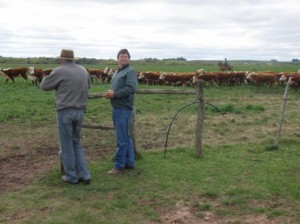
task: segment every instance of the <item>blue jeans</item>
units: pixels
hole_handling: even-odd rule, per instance
[[[116,137],[117,145],[115,157],[115,168],[118,169],[124,169],[126,165],[127,166],[130,167],[134,167],[134,150],[133,148],[132,139],[129,133],[129,124],[131,117],[132,119],[133,112],[132,110],[128,110],[124,109],[114,108],[113,110],[113,114],[112,114]]]
[[[84,152],[82,146],[81,148],[80,139],[81,129],[83,121],[84,115],[84,109],[78,109],[68,108],[70,109],[65,109],[57,112],[57,116],[59,136],[59,140],[61,152],[61,156],[62,162],[64,168],[65,174],[69,182],[73,183],[77,183],[79,178],[85,179],[90,179],[90,173],[88,170]]]

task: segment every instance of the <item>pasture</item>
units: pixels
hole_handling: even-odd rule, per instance
[[[274,87],[243,85],[233,86],[205,87],[205,101],[227,113],[223,116],[211,106],[206,105],[203,138],[203,158],[197,160],[194,155],[195,128],[197,116],[197,105],[193,105],[182,111],[174,122],[169,136],[167,156],[163,157],[164,144],[168,125],[177,111],[195,99],[195,95],[136,95],[136,117],[137,145],[141,156],[136,163],[136,170],[115,176],[107,176],[107,171],[112,168],[115,144],[114,133],[110,131],[82,129],[82,144],[85,149],[93,183],[88,186],[71,186],[61,182],[58,157],[56,118],[54,106],[55,92],[44,92],[19,77],[14,84],[10,82],[4,86],[4,78],[0,76],[0,103],[1,107],[0,120],[0,223],[164,223],[300,223],[300,148],[300,91],[293,88],[289,90],[279,149],[273,150],[270,146],[275,140],[285,86]],[[110,102],[102,98],[89,100],[85,123],[112,126]],[[215,65],[140,65],[134,67],[139,71],[191,71],[202,68],[212,71],[216,70]],[[295,71],[299,69],[295,66],[286,64],[266,65],[232,64],[239,70],[252,70]],[[194,89],[191,87],[153,86],[139,85],[139,89]],[[94,83],[89,93],[104,92],[109,88],[109,84]],[[18,65],[1,67],[20,67]],[[56,67],[47,65],[43,68]]]

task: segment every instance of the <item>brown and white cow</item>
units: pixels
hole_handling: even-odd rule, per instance
[[[212,87],[212,84],[214,84],[218,86],[219,86],[219,84],[218,75],[212,72],[198,72],[197,70],[196,74],[197,75],[193,77],[193,83],[195,83],[200,80],[206,82],[204,83],[209,83]]]
[[[289,76],[288,82],[289,84],[295,86],[299,87],[300,85],[300,76],[291,76],[290,78]]]
[[[6,85],[9,80],[13,80],[11,81],[14,82],[16,81],[14,79],[17,77],[22,77],[26,80],[27,80],[27,76],[28,68],[8,68],[6,69],[0,69],[0,74],[5,76],[6,78],[6,79],[5,83]]]
[[[265,71],[267,72],[252,72],[248,74],[246,78],[252,82],[254,84],[258,85],[265,84],[269,86],[269,87],[272,86],[277,85],[277,81],[279,80],[278,75],[278,73],[269,71]]]
[[[196,72],[182,72],[178,73],[175,75],[183,77],[184,82],[183,85],[192,86],[193,82],[193,77],[196,76]]]
[[[37,86],[38,82],[40,84],[43,78],[44,74],[43,70],[41,68],[29,67],[27,71],[27,77],[32,81],[32,85],[33,85]]]
[[[159,78],[164,84],[171,85],[184,86],[186,81],[186,79],[183,75],[178,73],[179,74],[169,73],[164,72],[160,74]]]
[[[300,76],[300,73],[296,72],[298,73],[280,73],[281,75],[279,79],[279,81],[285,82],[289,80],[290,77],[293,77]]]
[[[106,83],[110,83],[111,80],[113,75],[118,69],[119,68],[111,68],[108,70]]]
[[[98,82],[102,82],[102,75],[104,70],[100,69],[86,69],[90,76],[90,78],[93,84],[94,80],[95,78]]]
[[[110,78],[108,74],[109,74],[109,70],[107,67],[104,69],[86,69],[90,76],[92,82],[92,84],[95,78],[98,82],[99,82],[103,84],[106,83],[108,83],[108,81]]]
[[[138,78],[139,83],[146,83],[148,86],[148,84],[152,85],[159,84],[160,82],[160,75],[161,73],[159,72],[147,71],[145,72],[140,72]]]

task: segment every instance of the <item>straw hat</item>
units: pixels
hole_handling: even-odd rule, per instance
[[[74,58],[74,51],[70,49],[63,49],[62,48],[61,53],[59,57],[62,59],[70,60],[74,60],[78,58]]]

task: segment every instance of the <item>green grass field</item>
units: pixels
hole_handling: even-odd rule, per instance
[[[92,184],[87,186],[80,185],[72,186],[62,183],[57,151],[57,143],[56,116],[54,106],[54,92],[44,92],[21,79],[17,79],[16,83],[4,85],[4,78],[0,76],[0,103],[1,107],[0,120],[1,125],[0,136],[0,184],[0,223],[129,223],[279,223],[300,223],[300,153],[299,149],[300,141],[300,92],[293,88],[289,91],[279,148],[273,151],[269,146],[273,144],[277,131],[284,90],[284,86],[273,87],[259,86],[236,86],[204,87],[205,102],[212,104],[227,113],[223,116],[211,106],[206,105],[203,136],[203,158],[199,159],[195,158],[195,133],[198,105],[191,106],[181,112],[174,122],[169,136],[166,159],[163,155],[167,128],[176,112],[184,106],[193,101],[196,95],[144,95],[140,94],[136,96],[136,114],[137,144],[141,157],[136,162],[136,170],[125,172],[116,176],[108,176],[106,172],[112,168],[115,143],[114,132],[89,129],[82,129],[82,143],[86,151],[87,158],[92,177]],[[90,99],[86,116],[85,123],[112,126],[110,101],[102,99]],[[171,65],[141,66],[137,70],[174,71],[193,71],[199,65],[184,65],[178,67]],[[296,66],[261,67],[257,65],[256,70],[297,71]],[[139,89],[194,89],[191,87],[151,86],[139,85]],[[109,88],[109,84],[94,84],[89,93],[104,92]],[[238,65],[243,70],[249,70],[243,65]],[[209,70],[214,70],[212,65],[207,65]]]

